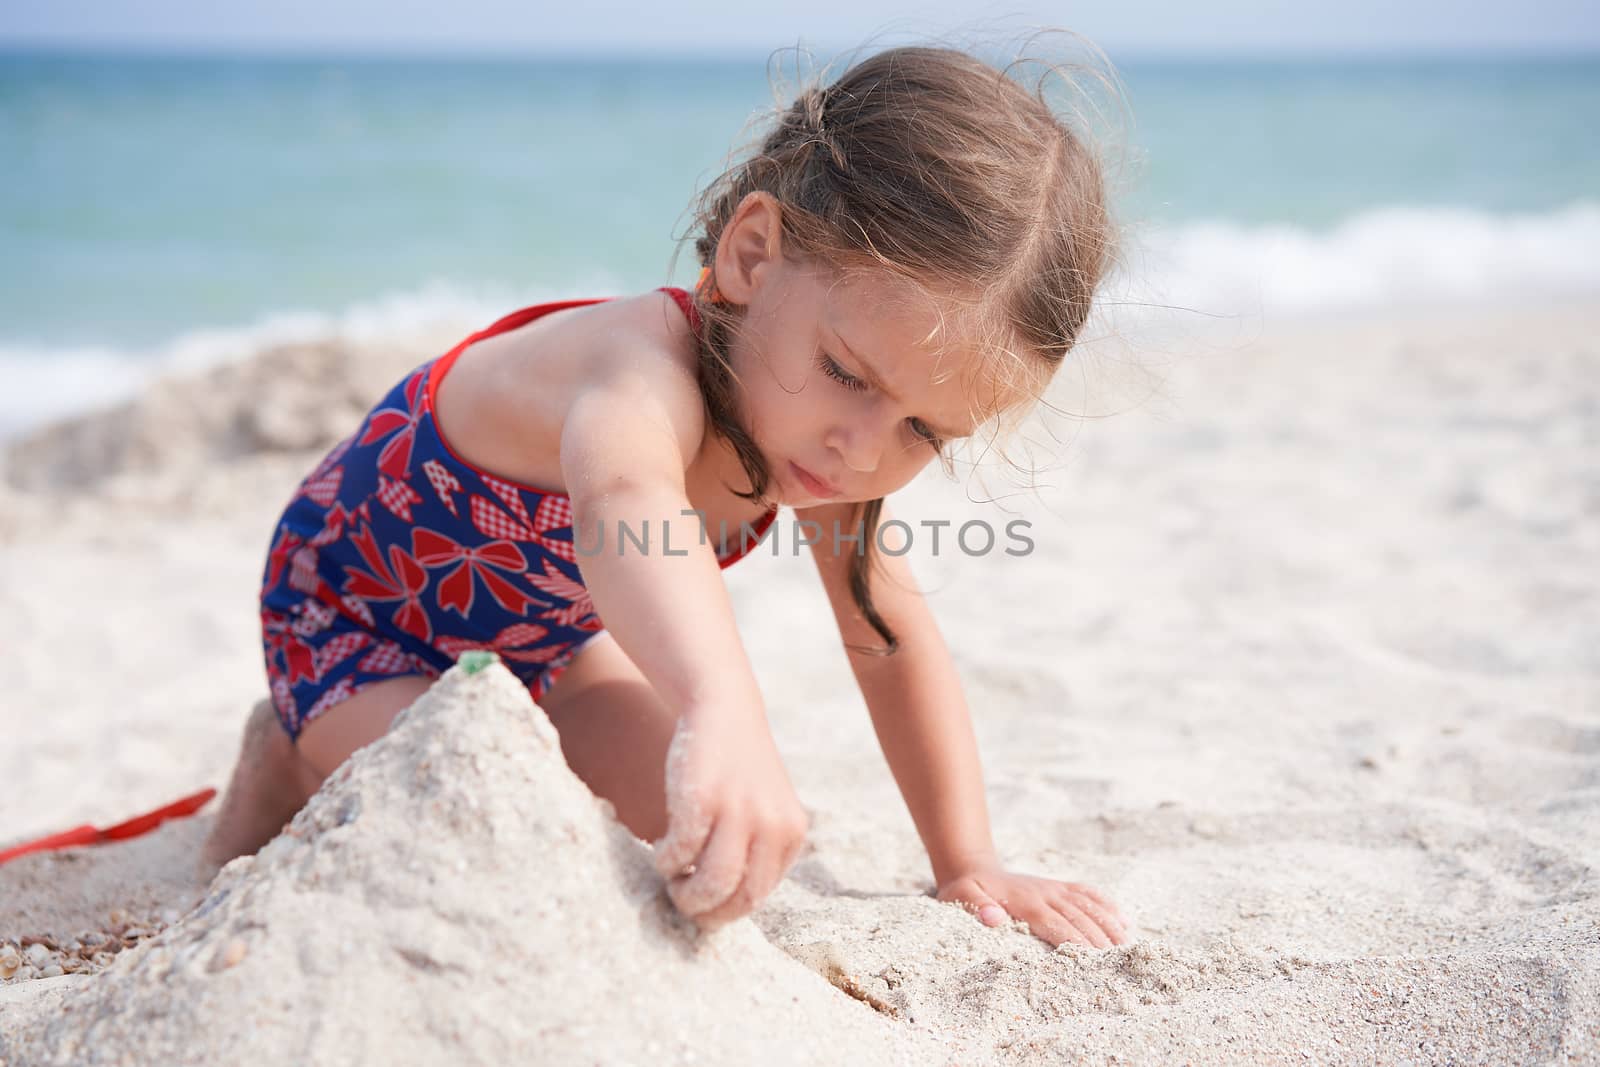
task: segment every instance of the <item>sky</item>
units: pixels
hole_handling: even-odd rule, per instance
[[[1600,3],[1595,0],[1527,0],[1489,3],[1482,0],[1207,0],[1085,0],[1079,3],[1015,4],[926,0],[917,4],[882,0],[810,0],[805,4],[764,6],[745,0],[674,0],[580,0],[562,5],[537,0],[3,0],[0,4],[0,47],[51,46],[152,50],[377,53],[625,53],[758,55],[795,44],[822,51],[937,37],[959,44],[1038,26],[1069,27],[1113,54],[1138,54],[1600,51]]]

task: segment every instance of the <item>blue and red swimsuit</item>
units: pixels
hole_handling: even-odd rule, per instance
[[[494,650],[539,701],[584,643],[603,630],[577,567],[570,497],[498,477],[460,459],[441,434],[433,414],[435,392],[457,357],[472,344],[558,310],[601,302],[591,299],[545,303],[516,311],[410,372],[370,411],[354,434],[337,445],[301,483],[279,520],[265,567],[260,600],[265,663],[274,706],[285,730],[296,739],[305,724],[372,683],[404,675],[440,676],[464,650]],[[666,287],[699,334],[701,321],[686,290]],[[724,568],[745,555],[753,542],[743,538],[720,558]],[[754,528],[757,542],[777,516],[774,508]]]

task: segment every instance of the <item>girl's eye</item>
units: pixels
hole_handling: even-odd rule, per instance
[[[937,449],[942,446],[943,442],[938,433],[929,427],[918,418],[912,417],[907,420],[914,434],[932,445]]]
[[[818,362],[819,368],[831,378],[852,391],[858,391],[868,388],[867,382],[848,373],[827,354],[819,351]]]
[[[842,367],[827,353],[819,351],[817,365],[824,373],[848,389],[858,391],[869,388],[869,384],[864,380],[853,376]],[[944,441],[937,433],[918,418],[912,417],[907,422],[915,436],[925,442],[930,444],[937,450],[943,447]]]

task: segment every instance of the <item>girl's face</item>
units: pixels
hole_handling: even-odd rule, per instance
[[[776,502],[798,507],[876,499],[903,487],[946,447],[975,432],[976,410],[996,410],[1020,398],[997,396],[977,362],[977,345],[953,334],[956,316],[943,321],[929,298],[888,273],[844,278],[823,268],[763,254],[776,212],[746,214],[751,194],[727,228],[716,259],[718,286],[725,299],[745,306],[743,328],[733,343],[732,360],[741,383],[741,412],[768,464],[772,479],[768,493]],[[724,270],[724,251],[733,262]]]

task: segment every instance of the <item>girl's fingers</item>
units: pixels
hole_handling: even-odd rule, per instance
[[[1090,945],[1089,939],[1063,914],[1057,909],[1048,906],[1044,909],[1047,917],[1038,923],[1029,922],[1030,932],[1037,936],[1041,936],[1053,946],[1063,943],[1069,943],[1086,947]]]
[[[763,836],[753,839],[745,889],[749,891],[749,907],[752,911],[775,890],[784,877],[788,868],[784,851],[768,837]]]
[[[752,835],[742,883],[718,906],[696,918],[704,926],[718,926],[742,917],[749,913],[775,888],[783,873],[777,862],[781,857],[772,846],[764,844],[763,835]]]
[[[714,825],[703,851],[693,860],[692,869],[679,870],[677,877],[669,878],[668,887],[670,897],[681,912],[690,917],[697,917],[718,907],[737,891],[745,875],[750,835],[744,825],[732,819],[722,819]]]
[[[1098,925],[1114,943],[1124,943],[1127,939],[1126,927],[1113,913],[1093,898],[1083,895],[1074,895],[1070,893],[1063,893],[1054,898],[1059,902],[1076,908],[1084,913]]]
[[[665,836],[655,844],[654,864],[658,873],[670,882],[703,851],[715,820],[703,799],[702,790],[695,788],[696,778],[690,765],[692,733],[686,721],[679,720],[669,745],[664,769],[668,830]]]
[[[940,899],[957,900],[983,924],[991,927],[998,926],[1010,921],[1010,915],[1006,908],[983,888],[975,879],[967,878],[954,884],[954,890]]]
[[[1095,920],[1074,904],[1066,902],[1059,902],[1054,905],[1057,912],[1061,914],[1093,947],[1102,949],[1111,947],[1113,941]]]
[[[1077,883],[1062,883],[1070,890],[1088,897],[1110,913],[1110,915],[1125,926],[1126,922],[1115,904],[1092,887]]]
[[[787,875],[804,851],[806,843],[806,838],[802,837],[787,848],[782,855],[778,879],[779,883]]]
[[[683,809],[669,811],[669,825],[667,834],[654,845],[654,865],[658,873],[669,881],[680,874],[705,848],[711,829],[711,820],[694,809],[693,805],[685,805]]]

